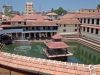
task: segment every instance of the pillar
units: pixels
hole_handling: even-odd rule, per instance
[[[90,24],[92,24],[92,19],[90,19]]]
[[[39,34],[39,38],[41,39],[41,35],[42,36],[40,32]]]
[[[22,34],[22,40],[26,39],[25,38],[25,34],[23,32]]]
[[[36,40],[36,33],[34,33],[34,37]]]
[[[96,25],[96,21],[97,22],[95,18],[94,20],[94,25]]]
[[[47,33],[45,33],[45,37],[47,37]]]
[[[82,17],[82,24],[84,24],[84,19]]]
[[[86,24],[88,24],[88,19],[86,17]]]
[[[29,33],[29,39],[31,39],[31,33]]]

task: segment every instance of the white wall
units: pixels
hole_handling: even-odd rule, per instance
[[[99,33],[99,34],[96,34],[95,35],[95,31],[94,29],[94,33],[92,33],[88,32],[90,33],[81,31],[82,36],[84,36],[88,38],[93,39],[99,41],[100,41],[100,31],[100,29],[98,33]]]
[[[74,30],[77,29],[79,28],[74,26],[76,25],[66,25],[66,27],[63,26],[65,25],[60,25],[58,28],[58,33],[77,33],[79,32]],[[66,29],[66,32],[63,32],[64,29]]]

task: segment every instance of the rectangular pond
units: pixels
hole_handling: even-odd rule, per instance
[[[66,43],[70,46],[69,51],[73,53],[73,56],[68,57],[66,61],[65,59],[65,61],[76,63],[92,64],[100,64],[100,53],[86,46],[76,42],[68,42]],[[43,50],[44,47],[45,49],[45,44],[43,43],[37,43],[35,42],[30,45],[25,45],[27,46],[23,45],[15,45],[17,44],[8,45],[2,50],[5,52],[12,53],[20,55],[32,57],[41,58],[47,59],[47,58],[44,53]]]

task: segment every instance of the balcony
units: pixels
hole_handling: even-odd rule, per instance
[[[32,33],[43,32],[57,32],[57,30],[26,30],[22,32],[25,33]]]
[[[0,30],[0,34],[13,33],[22,33],[23,31],[23,29],[7,29],[5,30]]]

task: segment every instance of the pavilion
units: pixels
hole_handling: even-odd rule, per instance
[[[44,49],[44,51],[47,57],[50,58],[58,58],[70,56],[73,54],[69,53],[67,48],[69,47],[66,43],[62,42],[49,42],[44,44],[46,44],[46,49]]]
[[[62,41],[60,40],[64,37],[59,34],[57,34],[51,37],[52,39],[52,40],[57,42],[58,41]]]

